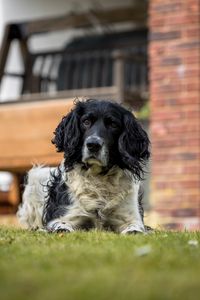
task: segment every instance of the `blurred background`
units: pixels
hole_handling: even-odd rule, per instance
[[[198,0],[123,0],[81,0],[29,0],[0,0],[0,223],[16,223],[15,213],[21,200],[24,177],[28,169],[34,164],[58,165],[63,156],[56,153],[50,141],[54,130],[61,117],[72,108],[74,97],[86,98],[113,99],[131,108],[140,120],[144,128],[149,132],[152,145],[152,155],[146,181],[144,182],[145,198],[146,223],[159,228],[182,230],[193,230],[200,229],[200,4]]]

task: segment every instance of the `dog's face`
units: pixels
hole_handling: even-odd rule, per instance
[[[84,102],[78,102],[74,110],[65,117],[62,120],[56,129],[53,142],[56,146],[59,152],[64,151],[65,163],[66,169],[71,169],[75,163],[82,163],[87,169],[97,164],[103,171],[110,169],[113,165],[117,165],[122,168],[130,170],[136,177],[141,178],[143,171],[143,166],[145,162],[149,157],[149,141],[147,135],[138,123],[132,113],[121,106],[113,102],[96,100],[88,100]]]
[[[89,166],[96,164],[103,167],[103,168],[107,168],[118,162],[115,160],[117,152],[118,146],[118,139],[122,132],[123,128],[123,113],[119,107],[108,102],[101,105],[97,102],[91,103],[88,105],[86,105],[83,113],[80,119],[80,126],[83,133],[82,160],[82,162]]]

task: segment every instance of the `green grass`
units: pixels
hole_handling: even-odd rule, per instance
[[[27,300],[37,299],[60,300],[85,299],[90,300],[111,299],[153,299],[168,299],[172,300],[181,299],[199,299],[200,291],[200,233],[182,233],[158,232],[148,235],[135,235],[124,236],[110,233],[91,231],[93,232],[80,232],[69,234],[50,234],[38,232],[30,232],[23,230],[0,227],[0,298],[4,300],[11,299]],[[199,245],[188,245],[189,240],[197,240]],[[140,255],[144,247],[148,249],[146,255]]]

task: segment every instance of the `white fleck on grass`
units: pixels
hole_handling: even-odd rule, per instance
[[[189,240],[188,243],[189,245],[194,247],[198,247],[199,243],[197,240]]]
[[[162,236],[163,238],[167,238],[168,236],[168,234],[163,234]]]
[[[145,256],[149,254],[152,250],[152,249],[151,245],[144,245],[144,246],[136,248],[135,251],[135,255],[138,256]]]

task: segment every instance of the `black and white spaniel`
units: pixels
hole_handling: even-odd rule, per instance
[[[72,111],[62,119],[55,131],[55,136],[53,140],[58,152],[64,152],[64,160],[58,168],[35,167],[29,171],[22,204],[19,209],[18,216],[21,222],[31,229],[44,229],[50,232],[57,232],[61,231],[70,232],[81,229],[88,230],[92,228],[109,230],[119,233],[133,233],[146,231],[143,220],[143,211],[140,194],[140,182],[143,177],[145,165],[149,157],[149,138],[132,113],[118,104],[109,101],[90,99],[86,101],[78,101]]]

